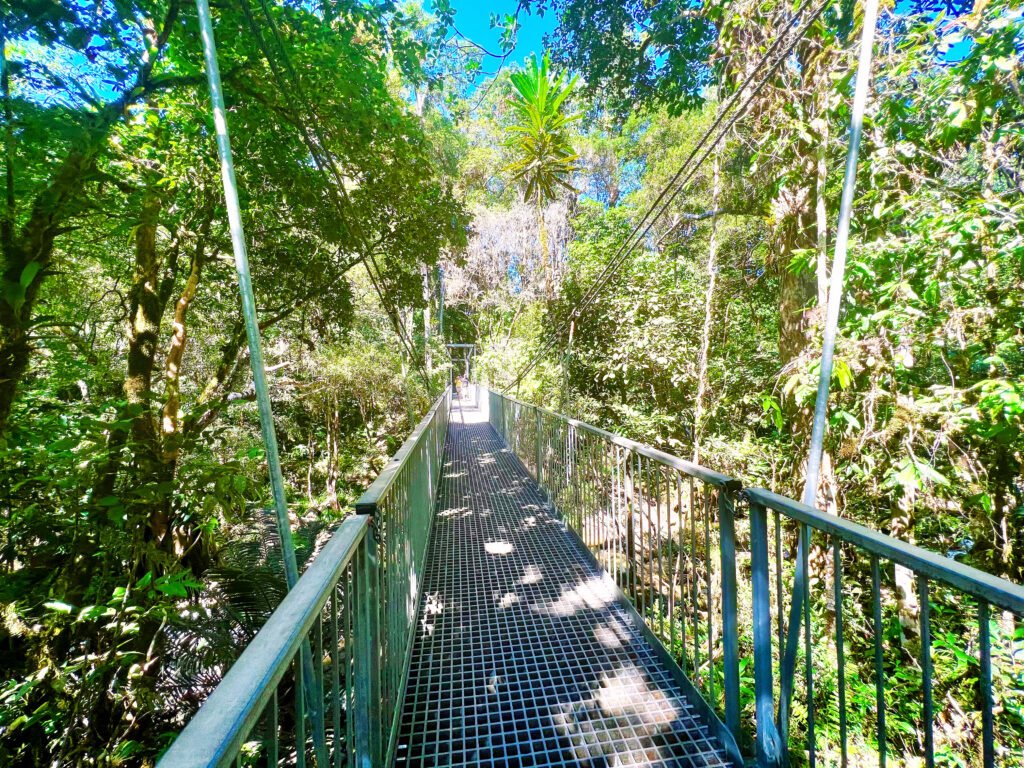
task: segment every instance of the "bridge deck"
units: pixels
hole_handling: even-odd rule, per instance
[[[726,766],[727,758],[673,682],[671,676],[557,516],[546,509],[541,491],[477,409],[454,407],[448,436],[444,471],[424,576],[425,580],[395,761],[402,768],[458,766],[591,766]]]

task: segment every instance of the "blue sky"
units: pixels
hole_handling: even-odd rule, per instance
[[[494,53],[499,53],[500,30],[490,28],[490,17],[493,12],[500,17],[514,12],[518,4],[517,0],[493,0],[489,2],[480,2],[480,0],[450,0],[450,5],[455,11],[455,24],[461,33]],[[543,36],[557,28],[557,15],[549,11],[543,18],[522,11],[519,16],[520,27],[516,48],[508,59],[505,65],[514,65],[520,63],[533,52],[540,54],[543,50]],[[484,62],[485,69],[490,73],[494,68],[494,60]],[[432,10],[431,0],[424,0],[424,6],[428,12]]]

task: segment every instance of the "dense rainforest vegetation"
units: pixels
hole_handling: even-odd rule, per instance
[[[600,0],[526,0],[491,20],[501,31],[500,51],[487,51],[463,36],[449,3],[225,1],[214,4],[216,31],[268,374],[300,560],[309,559],[451,378],[447,343],[476,343],[475,375],[536,402],[786,495],[801,495],[862,14],[849,0],[828,4],[790,56],[585,312],[574,310],[796,8],[773,1],[610,3]],[[270,500],[194,5],[183,0],[0,0],[3,193],[0,240],[0,765],[151,765],[286,591],[267,508]],[[1024,580],[1024,111],[1022,10],[1010,0],[883,5],[862,154],[819,507],[1014,581]],[[1011,643],[1000,708],[1024,745],[1020,630],[1005,616],[1002,630]],[[558,18],[546,52],[513,66],[521,19],[546,12]],[[967,716],[945,722],[944,764],[969,765],[980,726]],[[919,606],[914,588],[897,573],[892,636],[911,645]],[[976,658],[947,649],[961,693],[977,683]],[[894,685],[893,708],[909,755],[920,736]]]

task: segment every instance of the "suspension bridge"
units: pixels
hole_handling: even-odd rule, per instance
[[[953,594],[978,627],[980,745],[977,765],[1000,765],[992,695],[992,612],[1024,613],[1024,588],[768,491],[743,488],[738,480],[483,387],[469,387],[460,400],[445,392],[333,536],[162,758],[160,768],[243,764],[343,766],[694,766],[784,765],[799,753],[810,763],[828,740],[815,736],[814,669],[784,681],[776,675],[785,651],[788,608],[796,604],[801,644],[811,644],[809,589],[794,593],[787,532],[827,539],[835,554],[833,638],[840,657],[838,748],[844,765],[851,740],[846,717],[843,649],[848,641],[844,619],[854,590],[867,605],[875,653],[874,760],[848,763],[885,765],[888,750],[884,591],[898,568],[911,574],[921,599],[918,698],[925,735],[922,764],[934,765],[936,717],[944,705],[933,698],[930,596]],[[868,583],[843,579],[857,562],[868,565]],[[795,687],[804,706],[797,728],[789,728]]]
[[[971,734],[972,765],[1024,765],[1024,756],[1010,754],[999,736],[1020,727],[992,695],[1000,663],[1017,676],[1024,588],[940,555],[598,428],[476,385],[457,398],[447,389],[300,577],[296,566],[259,339],[208,2],[197,0],[240,289],[289,593],[158,762],[161,768],[235,765],[436,768],[448,766],[636,766],[937,765],[956,729]],[[807,14],[802,4],[569,317],[567,325],[592,302],[818,16],[827,2]],[[877,3],[867,0],[824,341],[805,502],[813,502],[823,436]],[[955,688],[934,675],[937,653],[961,655],[970,668]],[[887,727],[887,710],[912,700],[920,713],[912,733]],[[812,588],[809,558],[831,551]],[[514,379],[519,382],[558,337],[557,332]],[[914,662],[915,676],[891,675],[897,660]],[[953,611],[962,636],[945,631]]]

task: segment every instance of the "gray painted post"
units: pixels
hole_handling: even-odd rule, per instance
[[[354,564],[356,581],[359,585],[355,596],[358,622],[354,660],[354,687],[355,755],[357,768],[372,768],[381,764],[380,691],[380,643],[378,621],[378,611],[382,609],[377,595],[376,558],[376,542],[371,527],[367,532],[362,548]]]
[[[767,523],[767,509],[759,503],[750,501],[750,527],[751,545],[755,695],[757,761],[759,768],[774,768],[781,764],[781,749],[778,732],[774,720],[773,674],[772,667],[772,644]]]
[[[236,182],[211,15],[208,0],[196,0],[215,127],[217,146],[243,313],[263,440],[266,454],[287,585],[290,591],[298,580],[297,564],[289,521],[282,473],[261,346],[261,342]],[[302,663],[304,675],[309,681],[307,703],[313,725],[314,746],[319,763],[326,764],[325,734],[322,703],[323,697],[317,694],[310,647],[307,639],[302,646]]]
[[[736,571],[736,540],[734,515],[736,494],[740,488],[737,481],[735,486],[726,486],[718,489],[720,533],[720,546],[722,570],[722,593],[725,717],[726,725],[736,740],[740,743],[740,698],[737,576]]]
[[[542,455],[541,424],[541,413],[539,408],[535,406],[536,436],[536,479],[537,483],[543,490],[542,481]]]

